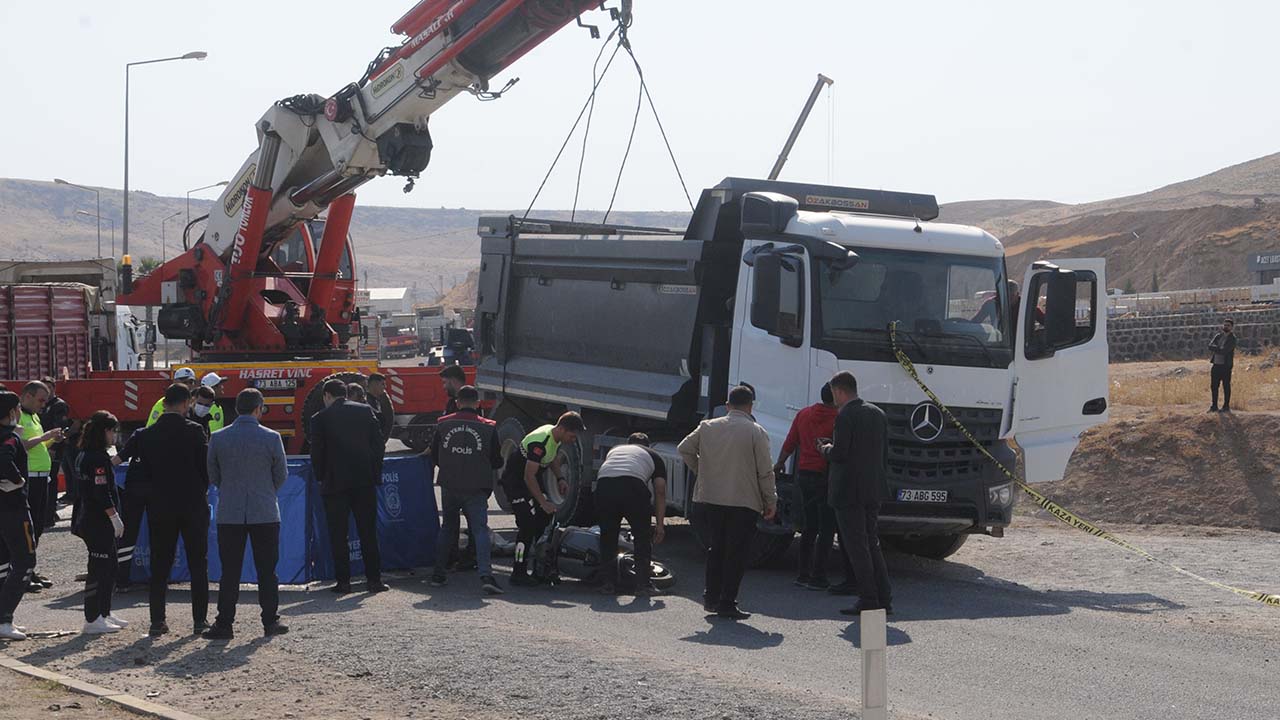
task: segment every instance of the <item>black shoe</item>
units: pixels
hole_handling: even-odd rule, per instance
[[[149,630],[148,635],[152,637],[159,637],[168,634],[170,630],[166,622],[162,621],[157,623],[152,623]]]
[[[44,588],[51,588],[54,583],[46,577],[37,573],[33,573],[32,581],[39,584]]]
[[[25,593],[40,593],[45,588],[38,582],[33,580],[28,582],[25,589]]]
[[[1208,412],[1212,413],[1219,412],[1219,410],[1217,406],[1211,406],[1208,411]]]
[[[230,626],[220,625],[215,623],[211,628],[203,633],[202,637],[209,640],[231,640],[234,636],[233,630]]]
[[[846,580],[835,585],[831,585],[827,590],[830,594],[840,596],[856,595],[856,584],[848,580]]]
[[[392,588],[382,581],[371,581],[367,583],[366,589],[371,595],[388,591]]]
[[[606,581],[599,589],[599,594],[607,596],[614,596],[618,594],[616,586],[612,583]]]
[[[654,597],[664,595],[665,591],[659,588],[653,582],[648,582],[638,586],[634,592],[635,597]]]
[[[510,584],[514,586],[527,587],[532,587],[540,584],[538,581],[526,574],[513,574],[510,579]]]
[[[1220,412],[1227,413],[1232,412],[1231,408],[1229,406],[1225,405],[1221,408]]]
[[[352,592],[351,586],[349,582],[339,582],[329,589],[330,591],[338,595],[348,594]]]
[[[194,623],[193,626],[193,634],[199,635],[212,628],[212,626],[206,621],[201,620]]]
[[[428,584],[432,587],[444,587],[448,582],[448,577],[444,574],[433,574],[430,579]]]
[[[811,580],[809,576],[805,574],[800,574],[793,582],[793,584],[800,587],[807,587]]]
[[[703,608],[706,613],[713,614],[717,611],[717,603],[704,599],[703,604]]]
[[[267,637],[286,634],[289,630],[289,627],[277,621],[264,626],[264,637]]]
[[[750,618],[752,614],[741,610],[736,604],[721,607],[716,610],[716,615],[719,617],[736,621],[746,620]]]
[[[828,590],[831,586],[828,580],[822,577],[816,577],[818,578],[813,578],[804,586],[808,589],[821,591],[824,590]]]
[[[130,583],[121,583],[117,582],[114,592],[117,594],[128,593],[134,590],[134,586]]]
[[[494,577],[490,576],[483,576],[481,579],[481,587],[483,592],[488,595],[500,595],[505,593],[505,591]]]

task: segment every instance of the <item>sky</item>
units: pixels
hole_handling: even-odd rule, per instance
[[[836,83],[820,98],[781,179],[932,193],[943,202],[992,198],[1028,198],[1080,202],[1138,193],[1276,151],[1280,96],[1274,92],[1274,29],[1280,26],[1280,3],[1130,0],[914,2],[714,0],[636,0],[631,40],[691,195],[729,175],[766,176],[820,71]],[[124,63],[205,50],[209,58],[136,67],[131,73],[130,188],[172,196],[228,178],[255,147],[253,124],[276,99],[307,91],[327,95],[358,78],[379,48],[398,43],[388,29],[413,3],[388,0],[223,1],[0,2],[0,73],[8,110],[0,115],[0,175],[120,188],[123,174]],[[487,104],[460,95],[433,115],[434,158],[415,190],[406,195],[400,178],[375,179],[358,192],[361,205],[514,209],[527,207],[591,87],[591,67],[602,42],[571,24],[497,78],[521,78],[507,97]],[[579,207],[603,209],[610,200],[637,103],[636,70],[618,60],[599,92],[583,169]],[[646,105],[614,205],[625,210],[680,210],[689,207]],[[557,210],[572,205],[582,135],[576,137],[535,207]],[[608,30],[608,15],[592,11],[583,18]]]

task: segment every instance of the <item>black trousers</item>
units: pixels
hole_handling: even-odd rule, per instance
[[[216,624],[225,627],[233,626],[240,589],[240,582],[247,540],[251,544],[257,577],[258,597],[264,627],[270,626],[279,620],[279,586],[276,571],[279,553],[280,523],[265,523],[261,524],[218,524],[218,547],[222,570],[218,593],[218,614]]]
[[[891,589],[878,535],[878,504],[862,504],[835,509],[842,534],[842,544],[852,567],[858,585],[859,605],[864,609],[889,607],[891,603]]]
[[[121,503],[120,513],[125,527],[124,534],[118,541],[117,559],[118,563],[116,581],[118,586],[126,586],[130,584],[130,576],[134,549],[141,527],[143,516],[148,506],[148,493],[143,491],[130,490],[127,485],[120,495]]]
[[[34,535],[37,546],[46,526],[46,521],[49,509],[49,499],[50,479],[47,475],[43,477],[35,476],[28,478],[28,500],[30,513],[33,524]]]
[[[9,510],[0,510],[0,579],[4,580],[0,588],[0,624],[11,623],[16,608],[20,602],[27,587],[27,573],[35,564],[36,548],[32,525],[27,508],[23,507]]]
[[[756,531],[756,524],[761,515],[750,508],[709,504],[702,504],[702,511],[710,542],[710,547],[706,567],[704,601],[718,608],[731,608],[736,604],[740,586],[746,569],[746,548]]]
[[[512,510],[517,526],[517,551],[516,558],[513,562],[512,578],[527,576],[529,562],[533,544],[549,525],[553,516],[544,512],[533,499],[528,497],[511,500]]]
[[[168,580],[175,559],[178,537],[182,538],[191,581],[192,616],[196,624],[206,623],[209,600],[208,555],[209,510],[207,503],[186,507],[172,507],[150,502],[148,520],[151,548],[150,579],[150,616],[152,624],[166,621],[166,600]]]
[[[652,528],[650,523],[652,503],[648,488],[642,480],[634,477],[610,477],[598,479],[594,497],[598,520],[601,531],[600,544],[602,570],[605,582],[616,583],[620,580],[617,565],[620,523],[625,518],[628,523],[635,541],[635,565],[638,585],[643,586],[650,581],[652,553]]]
[[[1211,398],[1213,407],[1218,407],[1219,391],[1221,385],[1223,395],[1222,409],[1230,409],[1232,366],[1213,364],[1211,368]]]
[[[814,579],[825,578],[828,558],[832,549],[837,525],[834,512],[827,502],[827,474],[801,470],[797,475],[797,485],[800,495],[803,523],[799,551],[799,576]]]
[[[116,571],[116,540],[113,527],[104,514],[99,518],[85,519],[81,527],[82,537],[88,549],[88,562],[84,601],[84,616],[86,622],[92,622],[111,613]]]
[[[381,583],[380,556],[376,530],[377,506],[377,490],[375,485],[333,492],[323,496],[336,580],[340,583],[349,583],[351,572],[348,540],[349,520],[354,515],[358,538],[360,542],[366,578],[371,585]]]

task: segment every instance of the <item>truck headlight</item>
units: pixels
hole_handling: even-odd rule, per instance
[[[1009,506],[1012,502],[1013,494],[1013,483],[1006,483],[1006,484],[995,486],[988,488],[988,504],[992,506],[1005,507]]]

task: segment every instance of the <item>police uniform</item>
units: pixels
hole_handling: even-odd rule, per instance
[[[201,419],[193,415],[189,418],[207,428],[206,436],[225,427],[224,415],[222,409],[216,401],[211,405],[209,415]],[[153,425],[165,411],[163,407],[164,400],[162,396],[153,406],[149,415],[146,427]]]
[[[540,467],[536,476],[539,483],[543,482],[546,468],[551,465],[558,453],[559,445],[553,434],[554,425],[548,424],[535,429],[524,437],[519,448],[512,451],[507,460],[502,478],[502,485],[511,505],[517,524],[517,559],[513,565],[512,580],[517,583],[528,577],[529,552],[534,542],[545,530],[552,520],[552,516],[544,511],[529,491],[524,481],[526,462],[537,462]]]
[[[85,587],[84,614],[87,623],[92,623],[98,618],[110,615],[116,576],[117,543],[114,528],[107,514],[107,510],[116,510],[119,502],[111,460],[105,450],[93,449],[82,452],[79,463],[79,498],[73,511],[72,532],[82,538],[88,548],[88,574]]]
[[[27,587],[26,574],[35,564],[35,540],[26,497],[28,453],[16,426],[0,426],[0,580],[4,581],[0,589],[0,624],[12,623],[14,612]]]
[[[49,487],[53,465],[52,457],[49,450],[52,440],[36,444],[28,449],[28,480],[26,491],[28,507],[34,526],[34,535],[37,545],[43,532],[48,508]],[[25,442],[42,435],[45,431],[39,416],[24,409],[21,416],[22,437]]]

